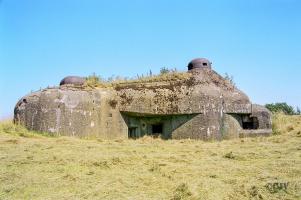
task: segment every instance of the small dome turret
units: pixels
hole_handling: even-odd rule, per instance
[[[85,79],[81,77],[77,76],[69,76],[65,77],[65,78],[61,80],[60,85],[60,86],[63,85],[71,84],[74,85],[83,85],[85,83]]]
[[[202,58],[196,58],[189,62],[188,66],[188,70],[198,69],[207,68],[211,69],[211,64],[212,64],[208,59]]]

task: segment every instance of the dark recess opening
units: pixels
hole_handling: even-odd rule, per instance
[[[128,138],[132,138],[133,139],[137,138],[137,127],[131,127],[129,128],[128,129]]]
[[[207,66],[207,63],[203,63],[203,66]]]
[[[163,124],[153,124],[152,127],[152,135],[158,136],[159,135],[163,133]]]
[[[242,126],[243,124],[243,129],[258,129],[259,125],[259,123],[257,117],[250,117],[247,121],[243,121]]]

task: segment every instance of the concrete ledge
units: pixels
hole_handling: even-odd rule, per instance
[[[252,104],[248,103],[249,104],[235,104],[225,103],[224,108],[224,113],[229,113],[246,114],[250,114],[252,111]]]
[[[239,137],[241,138],[248,137],[266,136],[268,136],[272,135],[272,129],[260,129],[256,130],[243,130],[239,133]]]

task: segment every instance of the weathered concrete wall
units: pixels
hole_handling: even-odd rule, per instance
[[[272,121],[271,117],[272,115],[270,111],[266,108],[263,106],[255,104],[253,104],[252,107],[252,116],[257,118],[259,123],[259,125],[258,129],[272,129]]]
[[[207,113],[205,114],[199,114],[190,120],[185,123],[177,129],[172,132],[172,138],[175,139],[185,139],[189,138],[192,139],[213,140],[220,140],[221,138],[220,132],[219,115],[216,113]]]
[[[246,95],[231,85],[214,71],[207,69],[200,69],[187,78],[182,80],[166,82],[143,83],[127,84],[120,85],[116,87],[119,98],[120,105],[119,110],[126,112],[156,114],[185,114],[219,112],[223,109],[223,112],[236,113],[251,113],[251,103]]]
[[[112,107],[112,98],[114,101],[114,91],[108,90],[99,90],[85,91],[72,88],[58,88],[54,89],[49,89],[37,92],[24,97],[20,100],[15,109],[15,121],[20,123],[33,130],[49,132],[54,134],[63,135],[86,137],[117,138],[127,138],[127,127],[119,111],[114,104]]]
[[[237,114],[224,114],[221,124],[221,134],[223,139],[239,138],[239,135],[243,129],[242,126],[242,121],[241,117]]]

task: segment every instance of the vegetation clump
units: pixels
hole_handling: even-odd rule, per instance
[[[106,79],[102,78],[94,73],[86,78],[85,87],[91,88],[102,87],[114,87],[119,85],[135,83],[144,83],[171,81],[175,81],[184,79],[188,79],[190,76],[190,74],[185,72],[180,72],[175,69],[169,69],[165,67],[164,67],[160,69],[160,74],[154,75],[151,71],[145,75],[138,75],[135,77],[130,78],[126,77],[117,76],[113,76]]]
[[[225,154],[223,157],[229,159],[235,159],[236,158],[233,153],[232,151],[230,152]]]
[[[300,115],[301,113],[300,109],[299,108],[298,106],[296,110],[296,112],[293,107],[284,102],[280,103],[275,103],[267,104],[264,106],[272,112],[275,113],[280,113],[280,112],[285,114],[288,115]]]
[[[175,190],[174,195],[172,199],[173,200],[180,200],[187,199],[187,198],[192,196],[192,194],[188,187],[189,186],[185,183],[183,183],[179,185]]]
[[[42,136],[53,137],[53,136],[47,133],[34,131],[27,130],[24,126],[13,123],[12,120],[6,120],[0,122],[0,133],[6,133],[12,135],[24,137],[40,137]]]
[[[235,87],[236,87],[236,84],[234,80],[234,76],[232,75],[227,74],[229,73],[225,73],[224,77],[228,82],[229,80],[229,83]]]

